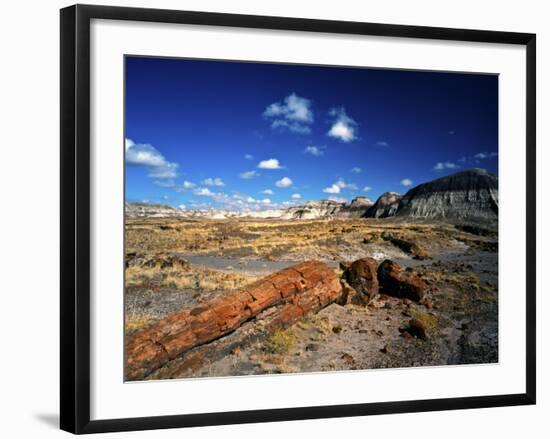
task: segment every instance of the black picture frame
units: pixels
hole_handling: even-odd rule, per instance
[[[536,202],[536,113],[536,34],[398,25],[291,18],[103,6],[75,5],[61,10],[60,30],[61,148],[61,221],[60,356],[60,425],[62,429],[76,434],[279,421],[462,409],[535,404],[536,398]],[[527,164],[526,225],[526,323],[526,392],[518,394],[309,407],[213,413],[188,414],[120,419],[90,420],[90,146],[90,23],[91,19],[124,20],[249,28],[413,38],[522,45],[526,47],[526,160]]]

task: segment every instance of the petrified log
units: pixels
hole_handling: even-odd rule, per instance
[[[401,298],[407,298],[418,302],[423,299],[426,289],[426,285],[416,272],[407,270],[403,271],[400,265],[390,260],[384,260],[378,268],[378,280],[380,288],[380,292],[384,294]]]
[[[308,313],[316,311],[337,300],[341,293],[340,282],[333,270],[324,263],[317,261],[308,261],[270,275],[249,286],[244,290],[233,292],[212,300],[194,308],[186,308],[163,319],[153,326],[129,337],[126,344],[126,379],[131,380],[142,379],[158,368],[192,348],[216,339],[233,331],[245,322],[269,307],[278,306],[277,310],[270,320],[271,326],[287,326],[304,318]]]
[[[344,270],[343,277],[347,282],[360,296],[353,299],[366,304],[371,301],[374,297],[378,295],[379,289],[377,270],[378,264],[376,260],[370,257],[366,257],[355,261],[352,263]]]
[[[362,294],[361,294],[355,289],[349,285],[345,279],[341,279],[342,293],[337,303],[343,306],[351,304],[358,305],[365,305],[366,303],[365,299]]]
[[[414,242],[407,240],[388,232],[383,232],[381,236],[384,240],[388,241],[408,254],[412,254],[414,259],[422,260],[426,259],[430,259],[428,252],[420,245]]]

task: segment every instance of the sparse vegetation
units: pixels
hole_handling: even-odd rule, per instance
[[[126,316],[125,321],[125,333],[130,334],[141,330],[146,328],[153,321],[145,316]]]
[[[411,315],[412,319],[415,319],[422,323],[427,331],[432,331],[436,329],[438,325],[438,318],[432,313],[427,312],[421,309],[411,309]]]
[[[162,270],[157,267],[150,267],[135,266],[126,268],[126,287],[148,286],[153,289],[157,289],[161,287],[185,290],[205,291],[228,290],[242,288],[258,279],[258,277],[239,273],[230,273],[198,267],[191,267],[187,270],[174,269],[172,268]]]
[[[390,245],[418,259],[426,259],[434,250],[451,248],[459,242],[492,252],[496,247],[494,235],[475,235],[455,226],[443,223],[409,224],[390,220],[364,219],[270,220],[194,220],[179,218],[159,218],[153,219],[127,218],[126,237],[127,251],[152,251],[175,252],[227,257],[272,260],[293,260],[320,259],[327,260],[348,260],[366,256],[377,246]],[[491,233],[487,228],[484,232]]]
[[[266,345],[266,351],[272,354],[284,354],[288,352],[296,342],[296,335],[292,329],[279,329],[274,332],[268,337]]]
[[[316,314],[312,313],[289,328],[266,332],[260,321],[248,320],[241,328],[179,359],[154,376],[169,377],[237,375],[263,373],[289,373],[318,370],[342,370],[377,367],[397,367],[478,362],[495,357],[498,348],[497,325],[498,299],[497,259],[495,253],[487,254],[497,248],[496,234],[438,222],[406,222],[389,219],[281,220],[195,220],[180,218],[127,218],[127,252],[136,253],[126,269],[126,303],[125,334],[133,334],[146,328],[164,317],[185,307],[197,307],[234,289],[243,289],[289,261],[316,259],[337,262],[330,264],[339,278],[346,263],[369,255],[380,262],[385,259],[399,260],[404,270],[416,270],[427,288],[426,297],[417,303],[382,294],[370,307],[333,304]],[[484,330],[484,340],[490,340],[482,350],[469,344],[477,337],[467,338],[468,334],[478,332],[480,327]],[[199,353],[205,357],[191,368],[187,366],[189,360]],[[221,349],[226,340],[231,348],[212,355],[210,349]],[[215,261],[211,269],[198,266],[203,261]],[[448,338],[458,332],[461,342]]]

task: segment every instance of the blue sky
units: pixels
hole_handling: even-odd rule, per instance
[[[498,77],[483,75],[355,68],[135,57],[127,57],[125,82],[126,152],[126,197],[128,201],[158,202],[188,208],[219,208],[238,210],[275,208],[316,199],[350,200],[356,196],[367,196],[374,200],[385,191],[405,192],[416,185],[463,169],[483,167],[497,174],[498,156]]]

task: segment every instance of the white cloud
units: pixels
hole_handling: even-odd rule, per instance
[[[247,171],[240,174],[240,178],[245,179],[251,179],[260,175],[260,174],[253,170],[251,171]]]
[[[340,140],[346,143],[352,142],[358,138],[356,132],[357,128],[357,122],[348,116],[344,108],[333,108],[328,114],[333,117],[332,125],[330,129],[327,134],[329,136]]]
[[[161,179],[159,180],[154,180],[153,183],[158,186],[162,187],[171,188],[175,186],[175,182],[174,179]]]
[[[340,193],[342,189],[357,190],[358,188],[356,184],[352,183],[346,183],[344,180],[340,179],[339,180],[323,190],[323,192],[332,194],[336,194]]]
[[[259,204],[265,205],[264,200],[259,201],[248,195],[236,193],[231,195],[221,192],[213,192],[207,188],[197,188],[192,192],[196,195],[209,197],[212,203],[206,203],[208,208],[215,208],[233,211],[238,210],[257,209]],[[191,204],[193,204],[194,200],[191,200]]]
[[[225,185],[222,179],[220,178],[208,178],[204,180],[201,183],[209,186],[223,186]]]
[[[212,209],[219,209],[229,211],[256,211],[283,207],[285,203],[279,203],[273,202],[270,198],[256,199],[248,195],[239,193],[234,193],[231,195],[221,192],[213,192],[206,188],[198,188],[193,192],[195,194],[208,197],[208,202],[198,202],[192,199],[189,202],[192,208],[198,208],[207,210]],[[297,201],[290,202],[296,204]]]
[[[297,96],[294,92],[288,96],[284,98],[282,102],[276,102],[269,105],[263,113],[264,117],[272,120],[271,128],[275,128],[287,129],[292,132],[305,134],[311,132],[309,125],[313,123],[314,117],[311,108],[311,100]]]
[[[411,186],[413,183],[414,182],[410,179],[406,178],[400,181],[400,184],[407,187],[407,186]]]
[[[297,193],[293,194],[292,194],[291,198],[295,200],[301,199],[301,195]]]
[[[356,173],[357,173],[357,174],[362,172],[362,169],[359,167],[353,167],[351,170],[351,172]]]
[[[156,148],[149,144],[138,144],[130,139],[125,139],[125,149],[126,153],[125,160],[128,165],[139,166],[145,167],[149,169],[149,177],[157,179],[172,179],[177,177],[177,168],[180,166],[176,163],[167,161],[163,155]]]
[[[275,183],[277,187],[284,188],[291,186],[293,183],[291,179],[287,177],[284,177],[280,180],[279,180]]]
[[[323,189],[323,192],[331,194],[339,194],[341,190],[341,187],[337,184],[335,183],[330,186],[326,188]]]
[[[439,162],[434,166],[433,170],[438,171],[440,171],[450,169],[456,169],[460,167],[454,163],[450,162]]]
[[[194,200],[192,200],[191,199],[190,204],[193,209],[200,209],[202,210],[209,209],[212,207],[210,202],[198,202]]]
[[[267,189],[263,191],[261,192],[267,195],[273,195],[274,193],[271,189]]]
[[[196,184],[190,181],[185,180],[181,185],[175,188],[176,192],[184,192],[193,188],[197,185]]]
[[[470,163],[479,164],[482,160],[491,159],[497,157],[498,157],[498,152],[494,151],[495,152],[480,152],[471,156],[464,156],[460,157],[457,161],[461,163]]]
[[[381,140],[382,141],[377,141],[375,144],[375,146],[382,147],[388,147],[389,145],[389,143],[385,141]]]
[[[126,151],[135,145],[134,141],[130,139],[126,138],[125,139],[125,151]]]
[[[186,205],[182,204],[181,204],[177,207],[181,210],[185,210],[186,209]]]
[[[474,155],[475,160],[476,159],[483,160],[481,159],[493,158],[499,155],[498,154],[497,152],[489,152],[491,153],[485,152],[481,152]]]
[[[324,154],[324,150],[323,152],[324,147],[311,146],[307,146],[304,151],[304,153],[313,155],[314,156],[323,156]]]
[[[253,159],[253,155],[249,154],[245,154],[244,157],[244,158],[248,160],[252,160]]]
[[[367,186],[365,186],[362,190],[363,192],[367,192],[373,189],[371,188],[373,187]]]
[[[148,175],[153,178],[160,179],[172,179],[177,177],[177,169],[179,165],[175,163],[166,162],[164,165],[156,167],[152,167]]]
[[[205,188],[196,188],[193,193],[196,195],[201,196],[212,196],[215,194],[209,190],[211,189]]]
[[[272,158],[269,159],[261,161],[260,162],[257,166],[258,168],[263,169],[275,170],[284,168],[280,165],[280,164],[278,159]]]

